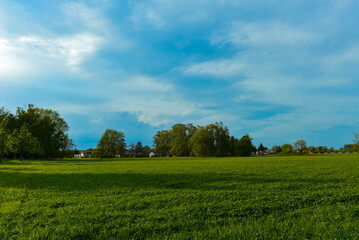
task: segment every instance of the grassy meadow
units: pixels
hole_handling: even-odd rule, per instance
[[[5,161],[0,166],[0,239],[249,239],[359,239],[359,154],[329,154],[327,155],[235,158],[164,158],[142,159],[85,159]]]

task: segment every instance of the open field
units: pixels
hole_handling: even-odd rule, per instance
[[[22,238],[27,239],[94,239],[116,238],[121,239],[165,239],[238,239],[303,239],[307,238],[324,239],[359,239],[359,154],[331,155],[279,157],[225,158],[174,158],[140,159],[90,159],[39,161],[7,161],[0,165],[0,239]]]

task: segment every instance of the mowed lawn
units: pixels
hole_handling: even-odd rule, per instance
[[[359,154],[328,154],[327,155],[280,157],[222,158],[166,158],[144,159],[116,159],[44,160],[6,161],[0,165],[0,239],[206,239],[359,239]]]

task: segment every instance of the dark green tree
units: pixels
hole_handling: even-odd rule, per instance
[[[123,156],[125,152],[126,148],[125,137],[124,133],[111,129],[107,129],[102,136],[98,144],[97,145],[97,154],[99,154],[100,158],[106,157],[107,158],[111,158],[115,157],[119,155]]]
[[[171,155],[180,156],[184,156],[187,154],[188,150],[188,144],[186,132],[186,125],[182,124],[174,124],[169,132],[170,138],[170,153]]]
[[[143,148],[143,153],[148,156],[148,155],[151,151],[151,148],[147,145],[146,144]]]
[[[30,133],[25,123],[21,128],[20,130],[16,129],[9,135],[8,136],[7,142],[7,146],[11,152],[15,153],[20,155],[20,160],[22,161],[25,153],[37,153],[41,151],[40,148],[38,140]]]
[[[135,147],[136,156],[138,154],[143,154],[143,147],[141,142],[138,142]]]
[[[7,140],[9,135],[9,131],[7,127],[6,117],[5,119],[0,121],[0,163],[1,163],[5,156],[5,154],[7,150]]]
[[[240,140],[238,141],[237,150],[239,156],[250,156],[256,149],[254,145],[252,144],[252,140],[248,134],[243,136],[242,136]]]
[[[49,109],[36,108],[33,104],[29,104],[27,109],[19,108],[17,110],[15,118],[15,125],[16,129],[20,129],[22,125],[26,124],[29,131],[38,141],[42,151],[42,155],[48,158],[50,158],[58,156],[61,150],[65,148],[69,140],[67,132],[68,132],[69,128],[67,124],[60,116],[57,112]]]
[[[200,157],[201,156],[218,156],[216,157],[225,156],[229,156],[231,152],[231,142],[229,132],[227,127],[223,126],[223,122],[217,123],[213,124],[210,124],[204,127],[198,127],[196,132],[193,135],[190,141],[190,145],[192,150],[192,155]]]
[[[170,154],[170,132],[167,130],[161,130],[163,131],[158,131],[154,137],[153,136],[154,149],[157,153],[157,154],[162,157],[171,155]]]
[[[7,151],[8,150],[7,145],[7,141],[9,134],[13,131],[14,127],[14,116],[8,111],[1,107],[0,110],[0,164],[4,158]]]
[[[208,129],[204,127],[198,126],[196,131],[190,140],[191,151],[192,149],[191,155],[199,157],[212,156],[213,156],[215,148],[213,136],[208,130]]]
[[[260,144],[257,150],[258,150],[259,153],[263,153],[263,152],[265,149],[262,143],[260,143]]]
[[[180,156],[189,156],[190,154],[190,146],[189,142],[191,137],[192,137],[196,130],[196,127],[191,124],[174,124],[169,132],[170,138],[170,153],[171,155]]]

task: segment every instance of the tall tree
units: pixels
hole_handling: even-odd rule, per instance
[[[29,104],[27,108],[28,109],[18,108],[15,117],[16,125],[15,123],[17,129],[20,129],[22,125],[26,124],[29,131],[39,142],[43,155],[48,158],[55,157],[58,155],[61,149],[65,148],[68,141],[68,136],[67,132],[69,129],[69,127],[65,121],[60,116],[57,112],[49,109],[36,108],[33,104]]]
[[[193,135],[196,130],[196,127],[191,124],[186,124],[188,125],[182,124],[174,124],[169,132],[170,138],[170,153],[171,155],[180,156],[189,156],[190,154],[190,147],[189,143],[190,139]]]
[[[182,124],[174,124],[169,132],[170,138],[170,153],[171,155],[180,156],[185,156],[188,151],[188,145],[186,133],[186,125]]]
[[[157,153],[158,155],[163,157],[165,156],[169,156],[170,152],[170,132],[167,130],[161,130],[163,131],[158,131],[154,137],[153,136],[154,149]]]
[[[252,143],[250,136],[248,134],[243,136],[242,136],[238,143],[237,149],[239,156],[249,156],[254,152],[256,148],[255,147]]]
[[[214,142],[213,135],[211,135],[207,128],[199,126],[198,125],[196,133],[195,132],[190,140],[190,145],[192,150],[191,155],[199,157],[212,156],[213,156],[215,147]]]
[[[307,145],[305,141],[306,140],[301,139],[297,141],[293,144],[294,148],[300,151],[300,153],[304,153],[302,152],[306,149]]]
[[[258,152],[263,153],[263,152],[265,149],[262,143],[261,142],[258,148]]]
[[[135,147],[135,149],[136,155],[142,153],[143,153],[143,149],[142,144],[141,142],[138,142]]]
[[[0,120],[0,164],[4,158],[7,148],[7,139],[9,134],[9,130],[8,130],[6,118],[2,120]]]
[[[223,121],[218,123],[216,122],[215,124],[211,124],[208,126],[211,131],[214,135],[215,154],[215,156],[219,157],[224,156],[229,156],[231,149],[231,145],[229,131],[227,127],[223,125]]]
[[[196,132],[193,135],[190,141],[190,145],[192,150],[192,155],[197,156],[229,156],[231,152],[231,142],[229,132],[227,127],[223,126],[223,122],[217,123],[207,125],[204,127],[198,127]]]
[[[8,134],[7,144],[8,148],[14,153],[20,155],[20,160],[22,161],[25,153],[35,153],[40,152],[39,143],[37,139],[30,133],[25,123],[21,128],[20,130],[16,129],[9,135]]]
[[[116,155],[120,155],[123,156],[125,152],[126,145],[125,140],[125,136],[122,132],[111,129],[107,129],[102,136],[97,146],[97,151],[101,158],[106,157],[116,157]]]

